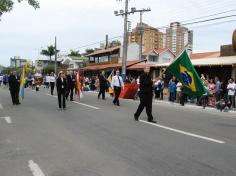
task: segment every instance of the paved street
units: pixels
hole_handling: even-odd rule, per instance
[[[0,176],[108,176],[236,176],[236,114],[216,111],[215,109],[203,109],[195,107],[183,107],[167,103],[157,102],[153,104],[153,114],[158,123],[155,125],[147,123],[144,111],[139,122],[133,121],[133,115],[139,102],[131,100],[121,100],[121,107],[114,106],[109,96],[106,101],[97,99],[97,94],[90,92],[86,92],[81,102],[68,102],[66,111],[58,111],[57,98],[49,95],[49,90],[42,88],[39,93],[26,88],[25,98],[20,106],[12,106],[9,90],[0,88]]]

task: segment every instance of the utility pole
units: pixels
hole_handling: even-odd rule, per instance
[[[55,65],[54,72],[57,76],[57,39],[55,35]]]
[[[137,12],[140,12],[140,25],[141,27],[143,26],[142,19],[142,14],[147,11],[151,11],[150,7],[149,9],[136,10],[136,8],[132,7],[130,12],[128,9],[128,0],[125,0],[125,12],[122,10],[113,12],[117,16],[124,16],[124,29],[123,44],[123,48],[122,65],[122,77],[124,81],[126,77],[126,64],[127,60],[128,44],[128,28],[127,30],[128,15],[133,14]],[[139,56],[141,61],[142,51],[142,35],[141,38],[140,51]],[[119,1],[123,1],[121,0],[116,0]],[[141,34],[143,33],[142,31]]]
[[[116,11],[114,12],[116,16],[124,16],[124,28],[123,41],[123,45],[122,62],[122,77],[124,81],[126,78],[126,66],[127,58],[128,42],[128,34],[127,36],[128,32],[127,25],[129,12],[128,11],[128,0],[125,0],[125,12],[122,10],[120,10],[120,14],[119,15],[118,11]],[[116,0],[119,1],[123,1],[121,0]]]

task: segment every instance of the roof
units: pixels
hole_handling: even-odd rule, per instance
[[[152,52],[155,52],[156,54],[160,54],[164,52],[169,50],[170,51],[168,48],[161,48],[157,49],[152,49],[146,50],[141,54],[146,55],[147,55]]]
[[[225,57],[219,57],[207,58],[193,59],[191,60],[193,65],[196,66],[227,66],[236,65],[236,56],[229,56]],[[170,65],[170,63],[166,63],[162,64],[156,64],[155,67],[165,67]]]
[[[197,59],[210,58],[220,56],[220,52],[218,51],[214,51],[216,52],[212,52],[198,53],[194,53],[190,56],[192,60],[193,59]]]
[[[116,64],[112,64],[96,65],[88,66],[80,69],[84,70],[88,70],[92,71],[101,70],[113,68],[120,68],[122,67],[122,63],[118,63]],[[126,66],[129,67],[130,67],[139,63],[146,61],[147,60],[143,60],[141,61],[137,60],[135,61],[127,61],[127,62]]]
[[[120,49],[120,46],[118,46],[114,47],[105,49],[98,50],[90,54],[86,55],[87,57],[90,56],[101,54],[106,53],[112,52],[116,50]]]
[[[135,64],[137,65],[133,65],[127,68],[129,70],[142,70],[146,67],[148,66],[149,67],[153,67],[153,64]]]

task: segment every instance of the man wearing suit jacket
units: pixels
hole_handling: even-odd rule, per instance
[[[16,71],[14,71],[10,74],[9,79],[9,88],[12,99],[13,106],[14,105],[18,105],[20,104],[19,99],[20,83],[20,78],[21,77],[17,76]]]
[[[73,72],[68,72],[66,77],[67,81],[67,88],[66,97],[67,101],[70,94],[70,101],[73,101],[74,90],[75,86],[75,75],[71,73]]]
[[[142,112],[144,108],[146,108],[146,112],[148,117],[148,122],[155,123],[157,122],[153,120],[152,112],[152,108],[153,90],[153,82],[149,73],[150,73],[150,68],[148,67],[147,66],[144,70],[144,75],[143,73],[140,77],[140,94],[139,92],[140,99],[140,103],[138,108],[135,114],[134,115],[134,120],[138,121],[139,117]]]
[[[66,94],[67,82],[64,74],[61,70],[61,73],[60,71],[56,82],[57,89],[58,99],[59,110],[60,109],[62,108],[61,105],[61,99],[63,99],[63,109],[65,110],[66,108]]]
[[[122,88],[124,89],[124,83],[122,77],[121,78],[120,73],[118,69],[116,72],[116,75],[112,78],[112,82],[111,85],[113,89],[115,94],[115,99],[114,97],[113,104],[119,106],[120,106],[119,99],[119,98]]]
[[[101,94],[102,95],[102,99],[105,100],[105,93],[107,86],[107,81],[105,77],[105,71],[102,71],[99,77],[99,87],[100,91],[99,89],[98,99],[100,99]]]

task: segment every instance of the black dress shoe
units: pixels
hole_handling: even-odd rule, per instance
[[[157,123],[157,121],[153,120],[148,120],[148,122],[153,123]]]
[[[134,115],[134,120],[137,121],[138,121],[138,117]]]

